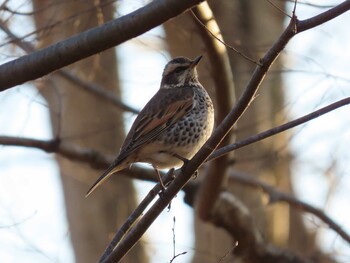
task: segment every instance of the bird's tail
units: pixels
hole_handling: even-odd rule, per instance
[[[118,166],[119,162],[113,162],[108,168],[96,181],[87,192],[85,196],[86,197],[87,197],[101,184],[110,176],[115,173],[125,168],[123,167]]]

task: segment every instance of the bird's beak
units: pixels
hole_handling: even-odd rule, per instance
[[[202,55],[201,55],[197,57],[191,62],[191,63],[190,67],[193,68],[199,63],[202,58]]]

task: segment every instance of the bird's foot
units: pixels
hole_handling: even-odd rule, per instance
[[[193,181],[194,180],[198,177],[198,173],[199,173],[197,169],[192,176]]]
[[[183,157],[177,154],[174,154],[173,156],[181,160],[181,162],[182,160],[185,166],[190,160]],[[196,179],[198,175],[198,170],[196,170],[192,176],[192,179]]]

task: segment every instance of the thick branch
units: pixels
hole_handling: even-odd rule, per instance
[[[95,83],[89,82],[84,80],[73,74],[69,70],[63,69],[59,69],[55,73],[77,85],[77,87],[82,88],[87,91],[109,102],[122,110],[131,112],[137,115],[139,111],[125,103],[112,92],[106,89]],[[34,52],[37,50],[30,43],[21,41],[6,25],[5,22],[0,19],[0,29],[4,31],[8,36],[8,37],[12,39],[14,43],[24,51],[28,53]]]
[[[0,66],[0,91],[2,91],[19,84],[41,77],[58,69],[122,43],[128,40],[138,36],[174,17],[182,13],[188,9],[203,1],[201,0],[156,0],[143,7],[129,14],[117,19],[111,21],[99,27],[93,28],[89,30],[36,52],[19,58],[13,61],[4,64]]]

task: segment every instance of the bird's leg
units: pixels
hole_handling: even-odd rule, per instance
[[[184,165],[186,165],[190,160],[179,155],[175,153],[175,154],[172,155],[177,158],[182,161],[183,161]],[[193,179],[196,179],[198,175],[198,170],[196,170],[192,176]]]
[[[186,165],[189,161],[189,159],[183,157],[175,153],[172,155],[177,158],[182,161],[184,161],[182,162]]]
[[[163,192],[165,189],[165,187],[161,178],[161,176],[158,170],[154,165],[153,167],[157,175],[158,180],[162,189]]]

